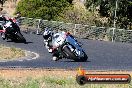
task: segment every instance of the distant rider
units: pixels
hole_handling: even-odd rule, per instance
[[[2,38],[5,39],[6,38],[5,34],[6,28],[3,26],[5,25],[8,20],[9,22],[9,17],[7,16],[1,15],[0,18],[0,29],[2,33],[1,34]]]
[[[4,41],[6,38],[6,27],[4,26],[7,22],[11,21],[9,22],[12,22],[13,26],[15,26],[15,28],[19,28],[20,27],[16,26],[16,19],[15,18],[11,18],[7,16],[1,15],[0,18],[0,32],[2,32],[1,35]]]

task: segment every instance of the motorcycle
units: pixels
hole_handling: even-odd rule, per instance
[[[3,31],[1,34],[4,33],[6,37],[5,37],[7,40],[10,39],[13,41],[18,42],[22,42],[26,43],[26,40],[21,33],[20,30],[19,26],[14,22],[11,20],[10,20],[4,24],[3,27],[4,30]]]
[[[53,50],[57,51],[58,56],[61,57],[74,60],[75,61],[79,61],[83,62],[87,61],[88,56],[87,56],[85,52],[82,48],[81,46],[74,37],[70,34],[64,32],[60,32],[55,34],[54,33],[52,41],[53,51],[55,51]]]

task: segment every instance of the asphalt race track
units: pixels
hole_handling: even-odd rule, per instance
[[[67,59],[63,59],[56,62],[57,61],[52,61],[52,56],[51,56],[43,45],[43,40],[42,35],[28,34],[23,33],[25,38],[27,39],[28,44],[18,43],[10,42],[12,41],[2,40],[0,37],[0,44],[4,44],[8,46],[13,46],[17,47],[34,52],[38,53],[40,56],[40,57],[34,60],[13,61],[5,62],[0,62],[0,67],[21,67],[30,68],[28,67],[35,68],[61,68],[72,69],[77,68],[80,66],[89,70],[131,70],[132,68],[132,44],[122,43],[116,43],[100,41],[90,40],[82,39],[78,41],[81,41],[83,44],[83,48],[84,48],[86,52],[89,57],[88,61],[86,62],[75,62],[71,60]]]

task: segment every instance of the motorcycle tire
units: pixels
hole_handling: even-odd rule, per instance
[[[88,58],[87,54],[83,51],[84,55],[84,57],[81,57],[80,61],[82,62],[86,62]]]
[[[83,51],[81,51],[85,54],[83,55],[85,56],[75,59],[76,62],[86,62],[88,58],[87,54]]]
[[[66,46],[62,49],[65,51],[62,51],[66,54],[64,55],[68,55],[66,56],[70,59],[76,59],[77,58],[75,54],[72,52],[68,46]]]
[[[17,35],[17,39],[18,41],[26,43],[26,40],[21,33],[18,32],[16,35]]]

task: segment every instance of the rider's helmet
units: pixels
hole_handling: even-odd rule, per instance
[[[4,21],[5,20],[4,15],[0,15],[0,21]]]
[[[51,40],[53,35],[53,33],[50,28],[46,27],[43,34],[43,38],[46,40]]]
[[[0,21],[8,21],[10,18],[8,16],[4,15],[0,15]]]

